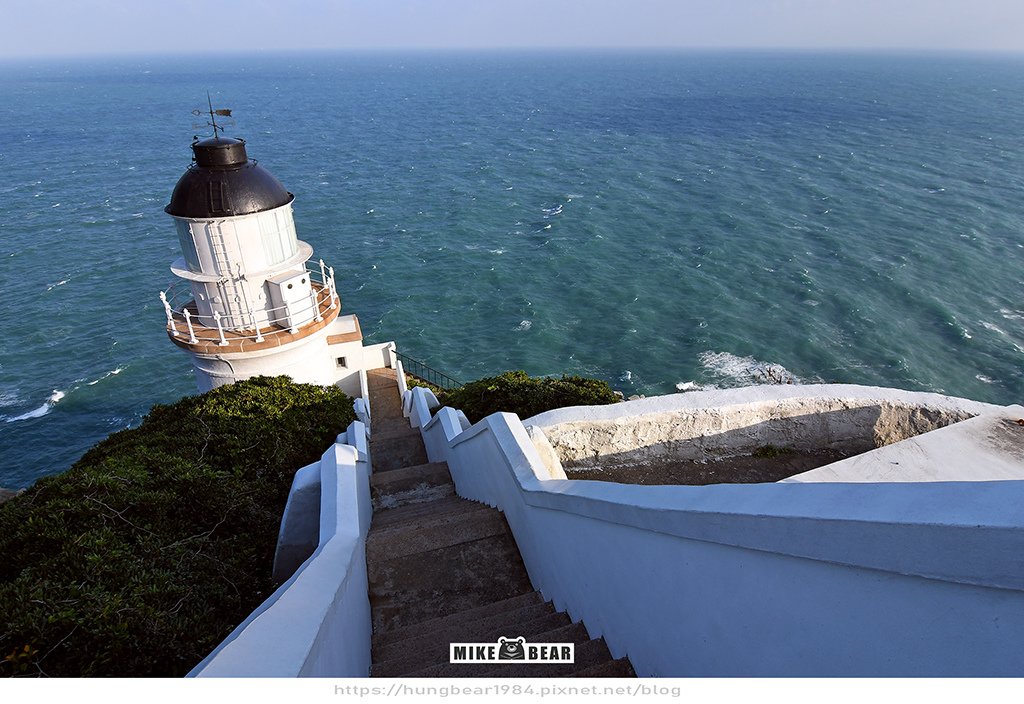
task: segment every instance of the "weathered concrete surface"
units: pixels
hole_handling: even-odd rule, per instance
[[[628,677],[632,666],[613,661],[603,641],[590,639],[586,628],[555,609],[533,589],[517,544],[501,511],[454,495],[447,462],[400,464],[403,457],[418,454],[411,451],[414,437],[422,454],[425,448],[419,429],[400,428],[394,407],[378,415],[376,408],[384,405],[387,392],[398,396],[397,380],[378,375],[373,386],[381,402],[373,401],[374,424],[381,424],[381,415],[391,415],[386,433],[375,425],[371,447],[375,468],[384,465],[388,469],[374,472],[371,487],[375,509],[366,543],[366,559],[373,628],[371,676],[434,676],[479,675],[492,668],[493,664],[449,664],[449,645],[454,642],[496,642],[500,636],[525,636],[532,642],[579,642],[582,658],[574,664],[547,665],[530,673],[537,676],[571,674],[593,666]],[[443,432],[459,433],[467,427],[450,410],[432,419],[423,398],[414,399],[412,420],[418,426],[421,420]],[[424,389],[416,388],[412,395],[422,394]]]
[[[1002,411],[978,417],[865,454],[853,457],[782,480],[786,482],[914,482],[1024,480],[1024,406],[1010,406]]]
[[[523,422],[540,429],[565,467],[640,466],[669,461],[705,461],[751,453],[764,446],[812,450],[836,449],[845,453],[862,453],[979,415],[996,411],[1002,407],[941,395],[853,385],[756,386],[752,387],[668,395],[604,406],[565,408],[540,414]]]

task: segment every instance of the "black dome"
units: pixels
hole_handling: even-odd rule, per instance
[[[196,162],[181,176],[164,211],[174,216],[189,218],[211,218],[243,215],[277,208],[292,201],[293,197],[273,175],[254,161],[248,160],[244,140],[216,137],[192,143]]]

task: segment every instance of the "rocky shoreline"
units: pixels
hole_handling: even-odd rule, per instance
[[[0,504],[1,504],[14,497],[21,493],[20,491],[14,491],[10,490],[0,487]]]

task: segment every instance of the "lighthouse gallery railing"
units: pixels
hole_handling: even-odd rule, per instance
[[[299,327],[322,320],[325,313],[340,306],[340,298],[337,293],[333,267],[327,267],[322,259],[317,262],[307,262],[306,267],[312,286],[307,301],[271,308],[254,308],[247,299],[242,301],[245,310],[240,315],[226,315],[215,311],[213,315],[200,315],[195,304],[191,284],[184,280],[175,281],[159,294],[166,317],[166,328],[169,335],[192,344],[215,341],[219,346],[226,346],[238,340],[251,340],[259,344],[269,337],[297,333]],[[291,325],[282,324],[285,319],[290,319]]]

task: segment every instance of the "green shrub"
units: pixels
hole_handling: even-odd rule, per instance
[[[295,384],[285,377],[258,377],[152,409],[138,428],[115,433],[91,449],[65,474],[42,479],[22,495],[0,505],[0,674],[68,676],[183,676],[270,594],[272,561],[280,520],[294,471],[318,459],[353,418],[351,399],[335,388]]]
[[[498,376],[480,379],[466,384],[458,389],[445,391],[438,396],[441,404],[463,410],[471,422],[476,422],[486,416],[499,411],[515,413],[523,420],[548,410],[569,406],[610,404],[621,400],[604,381],[577,376],[564,376],[560,378],[530,377],[523,371],[509,371]]]
[[[764,459],[772,459],[787,455],[792,454],[793,450],[789,448],[782,448],[771,445],[766,445],[760,447],[753,451],[751,456]]]
[[[418,386],[426,388],[433,392],[439,399],[444,392],[443,389],[433,384],[422,379],[407,373],[405,375],[407,388],[411,389]]]

